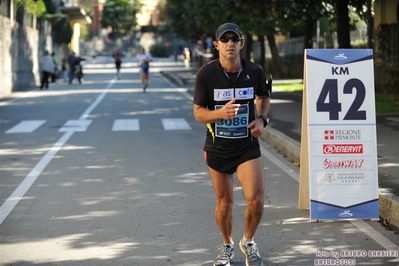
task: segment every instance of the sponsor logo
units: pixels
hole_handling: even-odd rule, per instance
[[[341,182],[342,183],[357,183],[361,182],[365,180],[365,176],[364,173],[360,173],[354,172],[352,173],[337,173],[337,180]]]
[[[349,211],[351,210],[345,210],[337,216],[340,216],[338,217],[349,218],[353,216],[353,214]]]
[[[323,154],[363,154],[363,144],[323,144]]]
[[[249,87],[251,88],[245,88],[235,89],[235,95],[236,99],[253,99],[254,97],[254,91],[253,87]]]
[[[364,159],[351,160],[333,161],[329,159],[326,158],[324,161],[323,165],[324,169],[358,169],[362,168],[364,161]]]
[[[329,182],[327,183],[331,183],[336,180],[334,174],[335,173],[326,173],[325,176],[324,181]]]
[[[343,54],[345,53],[339,53],[338,55],[333,58],[336,60],[347,60],[347,57]]]
[[[324,130],[324,140],[361,140],[361,130],[347,129],[343,130]]]
[[[214,100],[217,101],[224,101],[231,100],[233,97],[233,89],[214,89]]]

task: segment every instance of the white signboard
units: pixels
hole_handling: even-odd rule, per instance
[[[379,218],[377,150],[376,145],[376,124],[373,65],[373,52],[369,49],[330,49],[314,50],[305,50],[305,97],[306,127],[307,146],[308,164],[310,211],[311,220],[332,219],[354,219]]]

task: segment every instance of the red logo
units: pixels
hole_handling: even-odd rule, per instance
[[[363,144],[323,144],[323,154],[363,154]]]
[[[333,161],[331,160],[326,158],[324,161],[323,165],[324,169],[358,169],[362,168],[364,161],[364,159],[353,160]]]
[[[324,130],[324,139],[327,140],[334,140],[334,130]]]

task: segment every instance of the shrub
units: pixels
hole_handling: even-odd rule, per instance
[[[150,54],[155,57],[168,57],[170,53],[167,48],[164,45],[156,44],[150,47]]]

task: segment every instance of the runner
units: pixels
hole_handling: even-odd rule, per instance
[[[120,73],[120,72],[122,61],[123,54],[122,53],[120,50],[121,49],[116,49],[115,53],[113,55],[115,61],[116,73],[118,79],[120,79],[121,78]]]
[[[137,61],[139,68],[140,66],[141,81],[143,88],[143,92],[146,92],[146,89],[148,85],[149,75],[149,62],[151,62],[153,60],[151,55],[148,53],[146,53],[144,48],[141,48],[139,54],[137,54]]]
[[[254,239],[254,235],[263,215],[264,197],[264,171],[258,139],[261,135],[264,128],[268,124],[267,115],[270,103],[271,89],[268,90],[265,73],[262,67],[240,57],[240,51],[243,47],[245,42],[242,38],[242,34],[238,26],[232,23],[225,23],[216,30],[216,40],[212,43],[219,52],[219,59],[210,62],[199,69],[196,78],[194,97],[194,114],[197,121],[207,124],[207,135],[204,147],[204,155],[216,195],[215,220],[219,227],[224,242],[219,248],[219,253],[213,264],[215,266],[228,266],[234,255],[234,242],[232,233],[233,185],[233,176],[235,172],[241,185],[246,202],[244,233],[239,244],[241,250],[246,256],[246,266],[262,266],[263,263]]]

